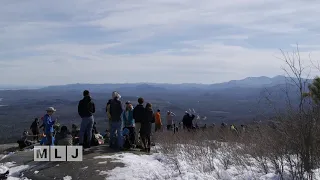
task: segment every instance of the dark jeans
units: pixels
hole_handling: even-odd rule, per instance
[[[84,144],[88,147],[90,147],[91,143],[92,136],[92,132],[94,121],[94,120],[93,116],[89,117],[86,117],[82,118],[82,120],[80,130],[79,144],[84,145]],[[86,139],[84,143],[84,138],[86,134]]]
[[[129,139],[132,144],[135,144],[135,127],[125,127],[122,129],[127,128],[129,131]]]
[[[123,143],[122,126],[122,121],[120,120],[112,120],[111,123],[110,141],[110,147],[115,148],[121,148],[119,149],[123,148]],[[116,146],[115,147],[115,142],[118,145]],[[116,133],[117,131],[117,135]]]
[[[46,135],[47,142],[46,140],[46,145],[54,145],[52,137],[53,137],[53,133],[51,132],[46,132],[45,136]]]

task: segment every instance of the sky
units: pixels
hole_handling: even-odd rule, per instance
[[[312,60],[317,60],[320,56],[320,1],[310,0],[187,0],[60,0],[53,1],[33,0],[1,0],[0,5],[0,85],[51,85],[81,83],[125,83],[144,82],[167,83],[215,83],[255,76],[273,76],[285,74],[282,69],[284,63],[281,57],[280,49],[291,52],[296,49],[298,43],[302,60],[309,61],[309,54]]]

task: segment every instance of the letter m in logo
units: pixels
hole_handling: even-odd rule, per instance
[[[48,146],[34,146],[34,161],[50,161],[50,151],[49,153],[50,147]]]

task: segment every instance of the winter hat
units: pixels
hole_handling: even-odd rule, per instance
[[[120,99],[121,97],[121,95],[116,91],[115,90],[112,94],[112,98],[114,99],[115,98]]]
[[[45,110],[48,112],[56,112],[56,109],[53,107],[49,107]]]

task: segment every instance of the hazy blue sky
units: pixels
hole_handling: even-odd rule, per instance
[[[296,43],[300,44],[302,57],[306,57],[310,52],[313,59],[319,58],[320,40],[320,1],[312,0],[205,0],[57,0],[53,1],[37,0],[1,0],[0,5],[0,84],[26,84],[33,85],[38,84],[99,83],[134,82],[157,82],[180,83],[189,82],[212,83],[244,78],[248,76],[275,76],[283,73],[280,66],[284,63],[275,57],[280,56],[279,48],[292,51]]]

